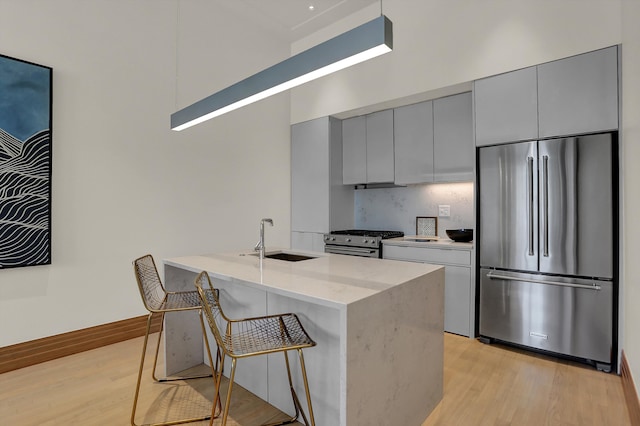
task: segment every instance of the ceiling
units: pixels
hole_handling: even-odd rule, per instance
[[[383,0],[233,0],[239,3],[243,3],[246,9],[251,10],[275,31],[279,32],[285,38],[291,41],[298,40],[372,4],[378,4]]]

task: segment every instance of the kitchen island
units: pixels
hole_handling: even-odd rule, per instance
[[[320,253],[307,253],[313,258],[296,262],[268,258],[261,260],[253,253],[228,253],[174,258],[164,261],[165,284],[169,291],[192,290],[196,274],[206,269],[215,288],[220,288],[221,303],[227,315],[236,318],[287,312],[296,313],[317,346],[304,351],[310,390],[317,426],[393,425],[421,425],[442,398],[443,374],[444,269],[440,266]],[[236,382],[279,409],[291,414],[292,408],[283,357],[279,354],[238,360]],[[166,372],[174,373],[202,363],[204,359],[199,321],[192,311],[166,316]],[[290,357],[297,393],[304,394],[296,357]]]

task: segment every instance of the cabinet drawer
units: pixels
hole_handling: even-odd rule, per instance
[[[383,250],[384,258],[400,260],[416,261],[439,264],[453,264],[471,266],[471,252],[464,250],[446,249],[387,245],[385,244]]]

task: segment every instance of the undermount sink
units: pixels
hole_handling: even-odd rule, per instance
[[[300,254],[291,253],[283,252],[272,252],[265,254],[265,258],[281,260],[291,262],[296,262],[306,260],[314,259],[316,257]],[[256,256],[260,255],[257,253],[253,253],[250,255]]]

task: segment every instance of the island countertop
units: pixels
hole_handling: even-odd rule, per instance
[[[266,258],[261,260],[253,251],[175,257],[164,261],[165,284],[168,291],[193,290],[195,275],[206,270],[214,287],[220,291],[220,299],[226,314],[235,319],[289,312],[296,313],[317,345],[305,351],[304,358],[317,426],[385,426],[391,423],[412,426],[421,425],[441,399],[443,388],[444,268],[436,265],[332,254],[271,249],[285,253],[306,254],[313,258],[296,262]],[[243,361],[233,380],[264,400],[290,415],[294,415],[283,358],[273,355]],[[204,349],[200,321],[195,311],[173,313],[165,318],[165,364],[168,374],[173,374],[204,362]],[[293,385],[299,395],[305,394],[302,379],[297,374]],[[297,366],[297,360],[291,356],[291,363]]]
[[[224,281],[240,280],[246,285],[251,285],[273,293],[299,300],[336,308],[343,307],[407,282],[436,270],[441,266],[415,263],[400,263],[396,261],[320,253],[308,253],[295,251],[315,258],[296,262],[265,258],[261,260],[254,252],[240,252],[189,256],[166,259],[164,264],[189,270],[196,273],[207,270],[212,278]],[[285,250],[271,250],[271,252],[290,252]]]

